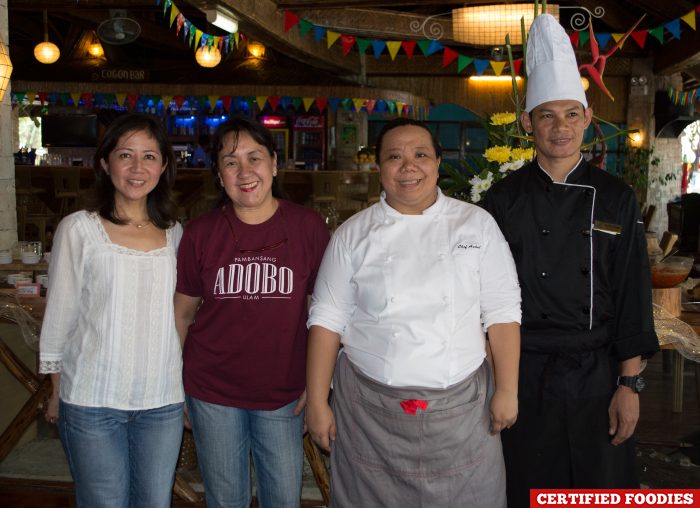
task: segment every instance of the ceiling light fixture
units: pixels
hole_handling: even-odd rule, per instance
[[[249,40],[247,47],[248,51],[252,57],[259,58],[264,57],[266,49],[264,45],[260,43],[255,41]]]
[[[196,51],[195,55],[197,63],[203,67],[208,68],[214,67],[220,63],[221,59],[221,54],[217,48],[213,47],[209,50],[206,46],[202,46]]]
[[[469,81],[481,81],[485,82],[489,81],[492,82],[496,81],[505,82],[511,82],[512,80],[511,76],[471,76]],[[516,76],[516,81],[520,81],[522,79],[520,76]]]
[[[581,81],[584,91],[587,91],[590,85],[590,84],[589,80],[585,77],[581,77]]]
[[[206,10],[206,17],[207,21],[229,33],[234,33],[238,31],[238,21],[232,14],[217,7],[218,8]]]
[[[13,68],[9,55],[8,50],[2,39],[0,34],[0,101],[1,103],[6,91]]]
[[[56,62],[60,56],[60,52],[59,48],[48,40],[48,23],[47,10],[43,10],[44,32],[44,41],[36,46],[34,50],[34,55],[39,62],[46,64],[50,64]]]
[[[105,54],[103,48],[99,42],[96,42],[91,45],[89,49],[90,54],[95,57],[100,57]]]
[[[497,46],[505,44],[505,36],[509,33],[511,45],[522,44],[521,20],[524,16],[525,28],[527,33],[534,18],[534,4],[499,4],[458,8],[452,10],[453,36],[455,41],[476,45]],[[552,15],[559,21],[559,5],[547,4],[547,13]]]

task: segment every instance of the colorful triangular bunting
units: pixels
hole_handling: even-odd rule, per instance
[[[643,30],[639,31],[635,31],[630,34],[630,35],[637,43],[643,50],[645,42],[645,41],[648,31],[646,30]]]
[[[352,102],[355,108],[358,112],[360,112],[365,103],[365,99],[356,98],[352,98]]]
[[[340,33],[332,31],[327,31],[327,47],[330,48],[334,43],[341,35]]]
[[[341,99],[339,98],[329,98],[328,101],[330,105],[333,112],[336,112],[337,108],[340,103]]]
[[[580,32],[579,39],[579,47],[583,47],[590,37],[589,31],[585,31],[585,30]]]
[[[281,98],[280,96],[268,96],[268,101],[272,110],[276,112],[276,110]]]
[[[328,98],[316,98],[315,101],[320,113],[322,113],[328,101]]]
[[[483,60],[475,59],[474,62],[473,61],[478,76],[482,76],[482,75],[491,62],[487,60]]]
[[[303,97],[303,102],[306,112],[310,112],[310,109],[314,102],[315,98],[312,97],[310,98]]]
[[[293,97],[292,99],[292,103],[294,107],[295,111],[298,111],[300,106],[303,102],[303,99],[300,97]]]
[[[613,40],[617,43],[623,38],[625,34],[623,33],[613,33],[612,36]],[[622,48],[624,44],[624,42],[618,47],[621,48]]]
[[[461,72],[474,60],[471,58],[463,55],[459,55],[458,60],[458,72]]]
[[[367,110],[368,114],[372,114],[371,113],[374,109],[374,107],[377,101],[373,99],[368,99],[366,100],[365,101],[365,106]]]
[[[366,52],[367,48],[371,45],[372,41],[366,39],[358,38],[357,41],[358,48],[360,55],[362,55]]]
[[[569,35],[569,36],[572,46],[578,46],[579,42],[580,32],[576,31],[575,32]]]
[[[453,61],[460,55],[455,51],[447,47],[444,48],[443,63],[443,68],[450,64]]]
[[[648,30],[648,33],[653,36],[662,44],[663,44],[663,34],[664,34],[663,30],[664,30],[663,26],[659,26],[659,27],[652,29]]]
[[[444,48],[444,46],[436,40],[431,40],[430,44],[427,51],[427,55],[431,55],[440,50]]]
[[[387,44],[383,41],[379,41],[375,40],[376,41],[372,41],[372,44],[375,55],[375,58],[378,59]]]
[[[522,58],[518,59],[513,61],[513,74],[517,76],[521,67],[522,63]]]
[[[399,41],[388,41],[386,44],[392,61],[394,60],[400,48],[402,43]]]
[[[680,19],[676,19],[674,20],[669,22],[664,25],[665,28],[670,32],[678,39],[680,39]]]
[[[288,11],[285,11],[284,20],[284,31],[285,33],[290,29],[297,23],[300,21],[301,17]]]
[[[314,27],[314,25],[306,20],[302,19],[299,23],[300,29],[300,34],[302,38]]]
[[[343,50],[344,55],[348,55],[347,54],[355,43],[357,39],[356,37],[347,35],[342,35],[341,38],[341,42]]]
[[[696,30],[696,19],[695,10],[694,10],[679,18],[688,24],[693,30]]]
[[[315,39],[316,43],[319,43],[325,34],[327,30],[327,28],[315,25],[314,26],[314,31]]]
[[[431,45],[431,41],[429,40],[421,40],[416,42],[418,46],[426,58],[428,55],[428,51]]]
[[[416,45],[416,41],[404,41],[400,44],[406,53],[409,59],[411,59]]]
[[[604,49],[606,45],[610,39],[612,35],[611,33],[598,33],[600,34],[595,34],[596,39],[599,45],[600,49]]]
[[[493,69],[496,76],[499,77],[502,73],[504,67],[507,62],[501,62],[491,61],[490,64]]]

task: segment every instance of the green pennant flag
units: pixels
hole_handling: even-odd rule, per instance
[[[366,39],[358,38],[356,42],[357,42],[357,44],[360,55],[363,55],[366,51],[368,47],[372,44],[372,41]]]
[[[166,0],[164,3],[164,17],[166,14],[168,9],[172,4],[172,0]]]
[[[160,95],[151,95],[150,98],[153,103],[154,107],[156,107],[157,108],[161,100],[162,96]],[[165,105],[166,108],[169,106]]]
[[[649,29],[648,33],[653,36],[662,44],[663,44],[663,32],[664,28],[663,25],[653,29]]]
[[[192,26],[189,32],[189,36],[188,47],[191,47],[193,43],[195,36],[196,28],[193,26]]]
[[[388,101],[387,104],[391,114],[393,114],[396,108],[396,102],[392,101]]]
[[[299,23],[300,30],[300,34],[302,38],[312,29],[314,25],[308,21],[304,19],[301,19]]]
[[[204,111],[208,98],[206,95],[200,95],[196,97],[200,107],[200,111]]]
[[[116,95],[114,94],[106,94],[105,93],[104,98],[108,107],[111,106],[116,97]]]
[[[293,97],[292,100],[294,107],[295,111],[298,111],[299,108],[303,101],[304,100],[300,97]]]
[[[209,36],[207,42],[207,50],[210,51],[211,51],[213,45],[214,39],[212,36]]]
[[[351,107],[353,106],[353,103],[352,98],[345,98],[347,99],[342,99],[341,102],[346,112],[349,112]]]
[[[431,40],[421,40],[417,42],[417,44],[426,58],[428,55],[427,53],[429,48],[431,44]]]
[[[249,112],[253,110],[252,109],[256,99],[254,96],[245,96],[244,99],[247,105],[247,109]]]
[[[458,60],[458,72],[461,73],[463,69],[467,67],[469,64],[473,62],[473,59],[469,57],[463,55],[459,55]]]
[[[71,100],[71,96],[70,93],[61,93],[60,95],[60,99],[63,104],[66,105],[67,105],[68,101]]]
[[[19,91],[17,92],[12,92],[12,93],[16,98],[18,102],[19,105],[21,105],[23,101],[26,94],[26,92],[23,92]],[[69,98],[70,96],[70,94],[66,94],[68,95]]]
[[[585,30],[579,32],[579,43],[580,47],[583,47],[586,42],[590,39],[590,32]]]

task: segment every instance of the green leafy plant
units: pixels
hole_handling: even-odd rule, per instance
[[[649,179],[650,170],[652,166],[658,167],[660,159],[654,156],[654,147],[647,148],[625,145],[621,148],[624,155],[624,164],[618,174],[626,183],[632,187],[639,198],[645,192],[649,185],[656,183],[665,186],[671,181],[676,179],[676,175],[672,173]]]

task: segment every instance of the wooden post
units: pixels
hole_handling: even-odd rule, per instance
[[[173,492],[181,499],[192,503],[196,503],[202,501],[198,494],[194,491],[187,481],[185,481],[176,471],[173,487]]]
[[[24,385],[32,392],[36,391],[39,385],[39,383],[34,375],[16,355],[1,339],[0,341],[0,362],[5,365],[10,372]]]
[[[672,412],[678,413],[682,412],[683,400],[683,382],[684,358],[678,351],[674,350],[673,353],[674,358],[673,373],[673,389]]]
[[[678,285],[670,288],[652,288],[652,297],[653,303],[662,307],[670,313],[674,318],[680,318],[681,314],[681,294],[682,290]]]
[[[310,465],[324,502],[327,507],[329,503],[330,491],[330,477],[324,461],[319,449],[313,441],[309,433],[307,433],[303,441],[305,453]]]

